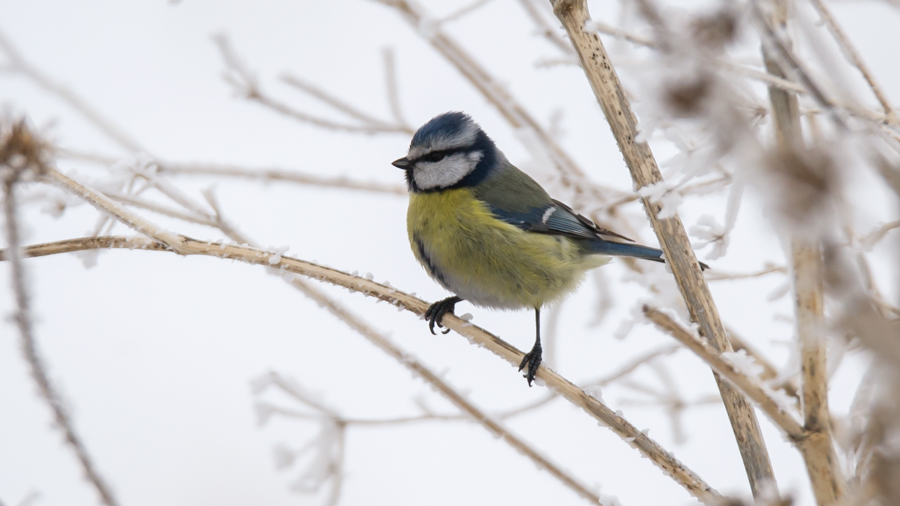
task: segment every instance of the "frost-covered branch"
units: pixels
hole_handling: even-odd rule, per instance
[[[125,149],[132,152],[142,151],[143,148],[109,120],[105,118],[96,110],[74,92],[65,86],[57,82],[37,69],[24,58],[2,32],[0,32],[0,48],[6,55],[8,62],[6,68],[27,77],[47,91],[63,100],[85,117],[105,134]]]
[[[595,184],[587,185],[584,171],[522,104],[518,102],[496,78],[457,42],[442,30],[428,11],[419,4],[402,0],[373,0],[379,3],[397,10],[410,25],[460,72],[501,114],[514,129],[527,131],[550,159],[560,174],[562,185],[576,189],[581,187],[600,202],[625,196],[623,192]]]
[[[384,301],[422,317],[429,303],[391,287],[337,270],[272,252],[243,246],[183,238],[182,250],[184,255],[200,255],[240,261],[244,263],[267,266],[339,286]],[[536,375],[546,386],[605,425],[648,458],[695,497],[704,503],[712,504],[721,496],[693,472],[657,443],[648,437],[623,417],[551,369],[541,368]],[[100,248],[159,251],[172,251],[163,245],[143,238],[109,237],[91,237],[31,246],[24,250],[24,256],[33,257]],[[518,367],[524,353],[496,336],[456,316],[449,314],[444,316],[443,324],[468,339],[477,346],[483,347],[514,367]],[[5,258],[6,252],[0,252],[0,258]]]
[[[135,230],[146,234],[169,249],[182,255],[200,254],[240,260],[249,263],[264,265],[341,285],[355,291],[359,291],[399,305],[400,300],[387,293],[402,293],[365,279],[342,273],[337,278],[333,276],[337,271],[258,249],[197,241],[162,229],[113,202],[95,190],[81,185],[51,168],[46,177],[51,181],[68,189]],[[432,372],[401,350],[384,336],[376,332],[343,307],[331,300],[316,288],[291,277],[289,281],[297,288],[326,307],[329,311],[377,346],[431,384],[459,408],[533,460],[583,497],[599,502],[598,497],[487,415],[475,407]],[[510,348],[514,354],[503,358],[521,361],[522,353],[483,331],[485,340],[490,335],[495,349],[500,345]],[[424,302],[403,294],[408,299],[406,308],[423,315],[426,306]],[[186,208],[202,213],[197,204],[176,196]],[[243,242],[243,238],[223,223],[222,229]],[[136,244],[127,240],[123,246],[133,248]],[[218,206],[211,200],[210,205],[218,212]],[[90,240],[89,245],[95,246],[102,243]],[[364,287],[377,287],[374,292]],[[458,331],[452,324],[446,326]],[[73,247],[70,242],[64,247]],[[301,265],[305,265],[304,269],[297,269]],[[703,494],[709,494],[705,487]],[[118,243],[110,241],[110,246]]]
[[[884,110],[886,121],[891,124],[898,126],[898,121],[897,116],[887,97],[875,80],[867,65],[844,32],[825,3],[821,0],[809,0],[821,17],[829,31],[840,46],[848,60],[859,70]]]
[[[53,412],[54,423],[63,432],[66,442],[78,460],[85,478],[98,493],[102,502],[107,506],[115,506],[119,504],[106,481],[100,474],[81,437],[76,431],[67,406],[49,376],[43,359],[39,353],[31,319],[30,300],[22,260],[25,255],[21,246],[17,212],[16,185],[21,181],[47,171],[44,159],[44,148],[39,140],[34,137],[24,123],[20,122],[7,129],[0,130],[0,177],[2,184],[7,246],[2,258],[10,262],[12,285],[16,307],[12,315],[20,334],[22,351],[29,366],[31,375],[37,385],[40,396]]]
[[[261,87],[256,76],[236,54],[227,36],[222,33],[213,37],[226,66],[225,80],[234,87],[237,92],[247,99],[256,102],[293,119],[325,129],[353,133],[375,134],[380,133],[395,133],[412,134],[413,130],[407,125],[389,123],[375,119],[349,104],[319,88],[309,84],[295,77],[285,76],[282,80],[322,102],[358,121],[360,124],[343,123],[315,116],[294,108],[264,92]]]
[[[554,12],[563,24],[578,55],[587,78],[610,126],[632,176],[636,189],[651,188],[664,180],[646,140],[638,141],[639,130],[634,112],[598,35],[586,32],[585,27],[590,19],[585,0],[554,0]],[[702,335],[720,352],[727,352],[732,350],[717,310],[683,225],[677,215],[665,218],[659,217],[662,207],[647,197],[641,197],[645,209],[693,320],[699,323]],[[774,482],[774,474],[755,414],[746,399],[731,384],[720,380],[717,375],[716,379],[738,443],[754,496],[761,496]]]
[[[795,415],[788,407],[784,406],[773,396],[773,392],[761,383],[758,378],[749,375],[730,358],[738,355],[733,352],[729,352],[729,357],[715,349],[694,333],[684,327],[666,314],[655,308],[644,306],[643,310],[646,317],[661,329],[676,339],[693,352],[724,378],[742,391],[758,405],[762,411],[794,441],[803,439],[807,434]]]
[[[806,437],[796,443],[803,455],[817,502],[823,506],[830,506],[841,502],[846,486],[835,452],[831,428],[831,420],[827,399],[827,381],[828,377],[825,342],[824,299],[824,275],[821,244],[812,234],[796,231],[791,243],[791,259],[795,300],[796,327],[800,346],[802,381],[802,405]],[[769,94],[774,116],[777,148],[783,153],[800,152],[804,149],[797,96],[779,89],[769,88]],[[771,21],[784,32],[787,24],[787,2],[776,2]],[[763,54],[769,72],[778,77],[784,77],[784,72],[771,57],[771,51],[764,47]]]
[[[196,162],[185,162],[154,160],[158,173],[176,176],[205,176],[246,179],[262,182],[285,182],[308,186],[392,194],[406,196],[408,190],[401,185],[384,183],[376,181],[362,181],[346,176],[327,176],[314,173],[270,167],[249,167],[231,164]],[[86,161],[110,167],[117,162],[117,158],[65,149],[56,149],[56,155],[60,158]]]

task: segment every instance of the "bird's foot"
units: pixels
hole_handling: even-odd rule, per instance
[[[529,387],[531,387],[538,369],[542,361],[542,348],[539,342],[535,344],[531,351],[526,354],[519,366],[518,370],[521,371],[527,366],[526,379],[528,383]]]
[[[429,321],[429,328],[432,334],[436,336],[434,329],[436,324],[439,328],[443,328],[441,321],[444,315],[448,313],[453,313],[455,308],[455,304],[462,301],[461,297],[453,296],[434,303],[427,309],[424,315],[425,319]],[[441,332],[445,334],[451,330],[448,328]]]

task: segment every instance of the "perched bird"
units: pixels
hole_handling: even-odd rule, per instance
[[[456,303],[466,300],[477,306],[500,309],[530,308],[535,310],[536,336],[534,346],[520,364],[519,372],[527,366],[526,378],[530,387],[541,362],[540,311],[545,304],[559,299],[575,289],[586,271],[609,262],[611,256],[625,256],[663,262],[661,250],[623,242],[631,239],[600,227],[549,195],[536,181],[510,163],[483,130],[467,115],[461,112],[448,112],[432,118],[414,134],[407,155],[391,164],[405,171],[410,197],[407,218],[408,235],[414,255],[432,278],[455,295],[432,304],[425,313],[432,334],[436,323],[440,328],[443,316],[454,311]]]

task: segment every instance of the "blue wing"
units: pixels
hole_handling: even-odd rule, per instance
[[[543,188],[528,175],[507,162],[489,178],[475,188],[475,196],[486,204],[494,216],[527,232],[563,236],[570,238],[587,252],[608,255],[633,257],[662,262],[662,250],[627,243],[633,241],[627,237],[598,226],[592,221],[561,202],[551,198]]]
[[[593,253],[615,256],[626,256],[662,262],[662,250],[643,246],[604,239],[602,236],[619,238],[630,242],[634,242],[626,237],[598,226],[559,201],[554,200],[549,204],[539,207],[533,207],[523,212],[511,212],[489,204],[489,208],[494,216],[527,232],[566,236],[577,240],[584,248]]]

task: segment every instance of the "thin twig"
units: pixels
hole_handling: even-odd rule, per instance
[[[802,368],[802,405],[807,437],[796,441],[804,459],[817,503],[823,506],[829,506],[840,503],[845,492],[846,484],[835,455],[827,398],[827,369],[824,339],[824,274],[821,245],[817,241],[795,234],[791,244],[791,253],[797,333],[799,339]],[[800,152],[804,147],[796,94],[769,87],[769,94],[775,120],[777,148],[783,153]],[[783,33],[787,24],[787,1],[778,1],[771,20]],[[784,72],[764,45],[763,56],[768,71],[777,77],[784,77]]]
[[[556,141],[520,103],[516,101],[498,80],[458,43],[433,22],[434,17],[420,5],[406,0],[373,0],[379,3],[397,10],[409,24],[454,66],[495,107],[513,128],[530,130],[544,149],[562,176],[560,182],[565,186],[573,186],[585,178],[585,173]],[[623,192],[608,188],[602,193],[591,190],[600,201],[622,196]]]
[[[208,256],[239,261],[250,264],[268,266],[329,283],[387,302],[421,317],[430,304],[391,287],[334,269],[271,252],[253,248],[184,238],[184,254]],[[536,377],[559,395],[579,407],[592,417],[607,426],[620,437],[637,449],[696,498],[707,504],[716,504],[721,496],[698,476],[657,443],[607,406],[550,369],[540,368]],[[148,251],[172,251],[163,245],[143,238],[109,237],[89,237],[25,247],[24,256],[33,257],[100,248],[133,249],[144,249]],[[473,344],[485,348],[516,368],[525,354],[490,332],[448,313],[443,319],[442,324],[470,340]],[[0,259],[5,259],[6,252],[0,250]],[[400,357],[406,361],[409,356],[401,353]]]
[[[824,273],[821,247],[796,238],[792,245],[792,254],[797,332],[800,343],[802,382],[802,403],[805,425],[808,436],[798,445],[804,457],[817,502],[824,506],[839,504],[845,493],[846,484],[835,452],[827,396],[828,371],[826,362],[823,283]]]
[[[699,337],[679,324],[669,316],[655,308],[644,306],[643,310],[645,315],[662,330],[676,339],[696,354],[722,376],[739,388],[749,397],[757,403],[762,411],[795,442],[801,440],[807,435],[803,427],[792,412],[787,407],[781,406],[768,389],[757,379],[746,374],[734,363]]]
[[[845,55],[848,59],[861,73],[884,110],[887,122],[894,125],[898,125],[898,118],[887,97],[875,80],[871,72],[860,55],[835,19],[827,5],[821,0],[809,0],[810,2],[820,15],[834,38],[842,49]]]
[[[469,4],[442,18],[437,23],[442,24],[457,20],[481,8],[492,0],[475,0]]]
[[[54,184],[81,197],[96,208],[105,214],[111,215],[127,226],[163,244],[179,254],[185,254],[182,245],[184,238],[151,222],[122,206],[103,194],[91,188],[84,186],[54,169],[48,167],[42,177]]]
[[[193,214],[187,213],[136,197],[129,195],[106,192],[103,193],[111,199],[121,203],[141,208],[157,213],[184,221],[208,226],[218,228],[218,224],[210,219],[203,217],[198,217]]]
[[[387,184],[376,181],[361,181],[345,176],[326,176],[298,171],[275,168],[247,167],[230,164],[224,164],[197,162],[176,162],[155,160],[160,174],[183,175],[197,175],[240,178],[262,181],[279,181],[319,187],[345,189],[407,196],[407,188],[394,184]],[[116,163],[117,159],[112,157],[66,149],[58,149],[55,154],[62,158],[87,161],[108,166]]]
[[[89,105],[84,100],[71,90],[44,74],[22,57],[18,51],[2,32],[0,32],[0,47],[6,54],[9,61],[9,68],[26,76],[41,87],[65,101],[108,136],[122,147],[131,152],[136,152],[144,150],[140,145]]]
[[[584,30],[590,20],[586,0],[554,0],[553,5],[555,14],[563,24],[578,55],[587,78],[610,126],[632,176],[636,188],[650,187],[664,181],[647,140],[637,142],[639,130],[634,112],[598,35]],[[730,343],[686,232],[679,217],[659,218],[661,206],[642,196],[642,202],[693,320],[700,325],[701,334],[719,351],[732,351]],[[754,497],[761,497],[775,482],[770,460],[753,408],[735,387],[714,374],[734,431]]]
[[[78,459],[85,477],[98,493],[102,502],[108,506],[117,506],[118,502],[90,456],[81,437],[76,431],[68,410],[56,387],[50,379],[43,360],[39,352],[32,325],[30,303],[22,262],[23,252],[20,244],[15,187],[25,171],[30,169],[36,172],[46,171],[40,158],[40,148],[36,146],[37,141],[32,137],[29,130],[21,123],[14,126],[0,148],[0,172],[3,187],[6,236],[8,246],[2,257],[10,262],[12,284],[16,305],[13,316],[20,333],[22,350],[29,365],[31,375],[37,384],[40,396],[52,411],[56,426],[63,431],[66,442]],[[18,161],[12,159],[18,157]]]
[[[342,123],[319,117],[298,110],[274,98],[263,92],[255,75],[236,55],[227,36],[223,34],[217,34],[213,38],[227,67],[225,79],[248,100],[255,101],[279,113],[305,123],[326,129],[351,133],[365,133],[369,134],[384,133],[410,133],[409,128],[404,126],[391,125],[381,122],[372,123],[368,122],[361,125]],[[322,91],[307,85],[304,90],[326,103],[349,115],[348,111],[360,114],[357,110]],[[298,85],[299,81],[295,81],[290,84]]]
[[[727,328],[728,335],[735,351],[738,352],[743,351],[764,369],[759,376],[759,380],[768,381],[779,378],[779,371],[761,352],[747,342],[732,329]],[[799,406],[799,389],[793,378],[789,378],[777,383],[771,385],[773,389],[780,389],[790,396],[794,398]]]
[[[411,130],[413,130],[402,111],[400,100],[399,86],[397,78],[397,72],[394,53],[389,47],[383,50],[387,96],[389,106],[396,124]]]
[[[570,43],[559,34],[557,28],[552,25],[541,12],[533,0],[519,0],[519,3],[531,19],[537,28],[538,33],[546,39],[562,53],[567,56],[575,57],[575,54]]]
[[[786,267],[772,265],[759,270],[746,273],[741,273],[714,271],[706,274],[706,281],[721,281],[756,278],[775,273],[779,273],[783,274],[787,272]]]
[[[429,383],[459,408],[526,456],[581,496],[595,503],[599,502],[599,497],[563,470],[541,455],[529,445],[473,405],[431,371],[398,347],[385,336],[375,331],[354,314],[316,288],[296,278],[287,279],[293,286],[314,300],[364,337]],[[152,231],[151,236],[181,254],[193,254],[183,249],[184,241],[192,241],[181,235],[175,240],[159,233],[161,229],[148,221],[125,214],[120,214],[125,209],[108,206],[103,195],[89,188],[81,186],[53,170],[51,181],[62,185],[115,216],[120,221],[139,231]],[[221,217],[221,213],[213,196],[208,193],[207,200],[215,211],[218,224],[221,230],[237,241],[245,244],[249,242]],[[256,250],[254,263],[289,269],[283,265],[286,259],[280,255],[269,253],[262,255]],[[206,212],[185,196],[175,195],[176,199],[186,208],[202,216]],[[156,181],[159,187],[166,189],[168,184],[163,181]],[[266,262],[259,261],[262,256]],[[219,256],[213,251],[213,256]]]

